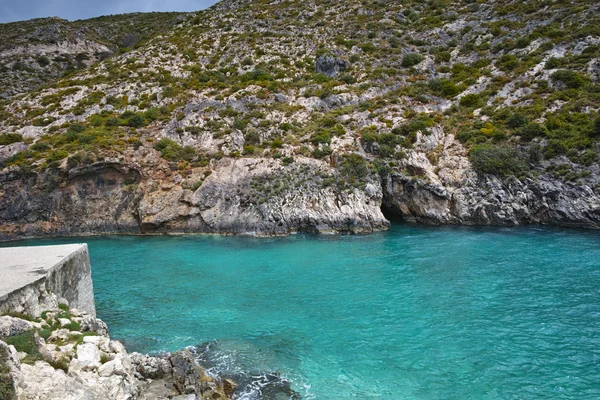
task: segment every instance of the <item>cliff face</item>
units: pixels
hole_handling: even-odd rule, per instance
[[[4,204],[11,205],[0,211],[0,216],[4,221],[0,238],[6,239],[23,236],[89,234],[94,233],[165,233],[174,232],[267,235],[284,235],[292,232],[349,233],[366,233],[388,228],[389,224],[381,212],[382,191],[378,181],[368,182],[363,189],[341,186],[336,180],[341,179],[336,170],[324,162],[312,159],[299,159],[290,165],[259,158],[223,159],[204,171],[198,170],[185,179],[176,171],[171,171],[165,163],[163,171],[153,171],[153,176],[142,179],[139,166],[116,162],[105,162],[62,174],[60,181],[51,183],[57,188],[48,189],[47,176],[38,175],[30,178],[16,177],[4,181],[5,195],[11,199]],[[199,186],[196,190],[190,186],[192,181]]]
[[[183,14],[173,13],[161,13],[139,14],[120,16],[111,16],[71,22],[58,18],[46,18],[14,23],[0,24],[0,99],[7,99],[40,87],[45,84],[56,82],[62,76],[87,67],[116,54],[120,51],[126,50],[155,35],[168,29]]]
[[[438,132],[427,137],[420,137],[415,146],[416,151],[407,160],[404,165],[418,177],[410,177],[400,174],[393,174],[383,177],[383,209],[391,216],[399,217],[407,221],[432,224],[496,225],[547,224],[576,227],[600,228],[600,196],[592,188],[599,184],[600,168],[593,166],[590,185],[580,185],[564,181],[549,174],[541,174],[535,178],[529,177],[518,179],[514,177],[502,178],[491,175],[480,176],[472,169],[464,149],[454,138]],[[431,150],[438,154],[432,158]],[[437,162],[432,165],[431,158]]]
[[[11,175],[2,176],[5,200],[0,215],[3,221],[0,239],[31,236],[78,235],[108,233],[152,234],[165,233],[208,233],[268,236],[301,232],[324,233],[366,233],[387,229],[391,217],[427,224],[510,225],[538,223],[593,228],[600,228],[600,197],[589,187],[561,181],[551,176],[523,179],[480,176],[472,170],[464,148],[454,137],[438,130],[433,135],[419,135],[414,147],[402,164],[402,168],[412,172],[410,176],[398,173],[368,174],[356,185],[347,184],[348,176],[327,162],[299,156],[291,163],[263,158],[224,158],[202,168],[195,168],[185,174],[173,169],[151,149],[145,154],[138,152],[134,160],[109,160],[48,175],[38,174],[27,177]],[[434,165],[430,160],[432,151],[437,153]]]
[[[481,4],[441,0],[432,2],[379,3],[358,1],[304,2],[269,4],[258,1],[224,1],[207,10],[177,19],[159,34],[148,29],[148,39],[126,53],[99,62],[39,90],[30,91],[0,105],[0,234],[3,239],[48,234],[207,232],[227,234],[281,235],[293,232],[364,233],[387,228],[386,216],[433,224],[506,224],[543,223],[597,228],[599,224],[600,58],[599,4],[584,0],[569,3],[494,1]],[[147,26],[153,15],[111,17],[111,32],[126,32],[133,26]],[[39,44],[26,39],[25,53]],[[0,71],[0,77],[11,77],[12,71]],[[24,24],[35,32],[35,20]]]

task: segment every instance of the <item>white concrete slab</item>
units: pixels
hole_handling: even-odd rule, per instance
[[[0,248],[0,298],[18,289],[44,278],[53,267],[59,264],[66,258],[73,253],[82,248],[86,248],[87,244],[70,244],[66,245],[36,246]]]

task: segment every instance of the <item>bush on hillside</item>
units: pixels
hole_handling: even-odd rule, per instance
[[[161,153],[161,157],[169,161],[177,162],[180,161],[191,161],[195,158],[196,154],[195,149],[189,146],[183,147],[174,141],[166,138],[164,138],[155,144],[154,148]]]
[[[530,141],[537,137],[546,137],[548,133],[548,129],[542,124],[534,123],[529,123],[520,130],[519,133],[522,140],[526,141]]]
[[[568,70],[560,70],[555,72],[550,76],[551,80],[555,83],[561,84],[570,89],[576,89],[584,86],[586,81],[584,77],[580,74],[574,71]]]
[[[460,105],[464,107],[473,108],[474,108],[480,105],[482,101],[481,96],[478,94],[467,94],[460,99]]]
[[[476,172],[483,174],[492,174],[500,177],[513,176],[522,176],[528,169],[527,165],[523,158],[515,149],[505,146],[486,144],[480,144],[473,147],[469,153],[469,159]]]
[[[405,67],[411,67],[418,64],[423,60],[423,56],[419,54],[415,53],[408,53],[403,56],[402,62],[402,66]]]
[[[22,142],[24,137],[20,134],[12,133],[6,133],[8,134],[4,134],[0,135],[0,145],[6,145],[18,142]]]

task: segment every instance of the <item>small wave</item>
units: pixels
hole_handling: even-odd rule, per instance
[[[292,388],[292,381],[278,372],[262,370],[246,357],[249,353],[248,345],[238,343],[224,347],[221,341],[211,341],[195,347],[191,350],[196,360],[205,370],[209,376],[230,379],[239,384],[233,396],[234,400],[301,400],[301,395]],[[304,389],[307,385],[301,384]]]

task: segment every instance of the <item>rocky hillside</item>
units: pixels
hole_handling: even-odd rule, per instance
[[[34,19],[30,21],[0,24],[0,98],[7,99],[49,83],[55,83],[59,78],[85,68],[100,60],[107,58],[115,54],[123,53],[164,31],[170,28],[184,14],[172,13],[138,13],[134,14],[108,16],[71,22],[58,18]]]
[[[0,219],[3,238],[25,235],[115,232],[207,232],[270,235],[300,231],[323,232],[369,232],[387,228],[389,217],[436,224],[500,224],[546,223],[600,228],[600,167],[598,163],[600,132],[600,5],[594,1],[455,1],[445,0],[389,2],[332,0],[325,2],[229,0],[180,20],[175,26],[125,54],[106,59],[41,90],[29,92],[0,105],[0,144]]]

